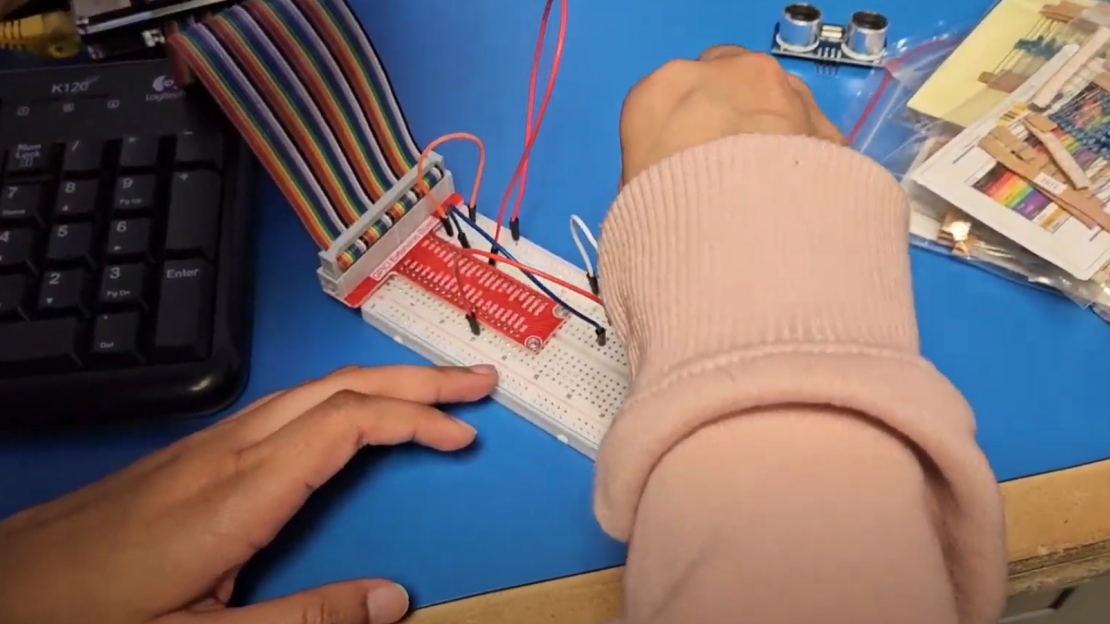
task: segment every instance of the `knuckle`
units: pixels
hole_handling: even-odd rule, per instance
[[[316,377],[307,378],[295,387],[300,388],[322,384],[334,383],[337,380],[343,379],[359,371],[361,367],[354,365],[345,365],[323,374]]]
[[[331,624],[333,614],[329,604],[322,596],[310,593],[305,598],[305,602],[301,611],[299,624]]]
[[[338,390],[330,395],[323,403],[322,407],[330,412],[339,413],[347,413],[359,409],[364,409],[370,406],[374,402],[372,398],[353,390],[344,388]]]
[[[659,89],[670,88],[676,81],[680,81],[691,72],[694,66],[694,62],[684,59],[673,59],[667,61],[657,69],[649,74],[634,85],[629,94],[629,99],[641,97],[645,97],[645,94]]]
[[[681,79],[687,76],[699,66],[696,62],[685,59],[671,59],[666,62],[657,70],[650,75],[649,80],[654,76],[657,80],[668,79]]]
[[[648,108],[648,104],[665,97],[671,97],[674,93],[686,90],[697,67],[697,62],[684,59],[671,59],[639,81],[632,87],[624,101],[622,109],[622,119],[625,120],[642,108]]]
[[[252,447],[248,447],[241,449],[235,449],[229,456],[224,464],[223,477],[228,480],[233,480],[248,472],[255,463],[256,453]]]
[[[745,70],[754,74],[760,78],[766,80],[771,80],[786,85],[788,73],[782,67],[778,60],[766,53],[759,52],[750,54],[740,58],[735,59],[735,62],[743,66]]]
[[[707,47],[699,54],[698,59],[701,60],[710,60],[723,52],[725,46],[719,44],[711,45]]]

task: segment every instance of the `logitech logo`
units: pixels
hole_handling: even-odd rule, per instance
[[[165,75],[159,75],[153,82],[153,88],[155,92],[160,93],[169,90],[176,90],[176,86],[173,79]]]
[[[152,86],[153,93],[146,94],[146,102],[161,102],[181,98],[184,94],[177,86],[173,78],[165,75],[160,75],[154,79]]]

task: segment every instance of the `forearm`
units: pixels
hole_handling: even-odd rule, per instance
[[[656,468],[645,490],[632,536],[626,576],[627,617],[630,622],[649,624],[694,621],[704,624],[724,624],[741,620],[763,624],[825,623],[830,624],[950,624],[957,621],[955,598],[946,570],[930,487],[918,459],[904,443],[861,416],[828,409],[782,408],[740,415],[703,429],[672,450]]]
[[[845,149],[813,139],[747,135],[689,150],[647,171],[625,189],[604,225],[600,266],[603,292],[612,319],[628,345],[634,376],[633,392],[605,439],[598,459],[597,514],[605,529],[620,539],[631,539],[627,611],[637,617],[698,604],[689,617],[717,609],[757,608],[741,599],[757,597],[766,621],[794,617],[795,603],[806,600],[797,579],[788,584],[786,573],[824,582],[854,574],[853,582],[876,582],[886,596],[928,591],[929,616],[956,613],[965,624],[990,621],[1001,607],[1005,568],[998,487],[975,441],[971,411],[952,385],[919,355],[908,263],[905,199],[894,180],[878,166]],[[844,595],[828,618],[885,612],[865,584]],[[769,571],[757,595],[728,585],[705,584],[722,573],[716,566]],[[884,523],[884,531],[864,530],[850,519],[862,515]],[[886,574],[899,557],[906,575],[915,568],[927,577]],[[687,569],[673,565],[678,552],[686,553]],[[811,531],[825,526],[819,551]],[[799,505],[808,509],[808,517],[795,517]]]

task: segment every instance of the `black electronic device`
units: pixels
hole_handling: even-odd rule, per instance
[[[153,60],[0,72],[0,431],[48,428],[64,425],[92,425],[115,420],[211,414],[239,396],[248,376],[253,256],[249,197],[253,156],[205,93],[179,89],[170,76],[168,60]]]
[[[207,16],[233,4],[239,0],[70,0],[70,13],[78,33],[86,50],[91,57],[97,60],[161,54],[167,33],[171,31],[174,24],[188,24],[191,20]]]

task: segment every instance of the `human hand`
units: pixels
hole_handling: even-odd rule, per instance
[[[406,592],[386,580],[356,580],[328,585],[266,603],[228,610],[227,606],[239,571],[252,556],[269,543],[314,490],[339,471],[361,447],[415,442],[442,451],[458,450],[472,443],[476,430],[430,406],[473,401],[486,397],[498,383],[494,369],[399,367],[343,369],[321,379],[264,398],[223,421],[144,458],[124,470],[58,500],[25,511],[0,522],[0,621],[10,624],[393,624],[409,609]]]
[[[843,136],[819,109],[810,90],[800,79],[784,70],[773,57],[734,46],[716,46],[708,49],[695,61],[685,60],[670,61],[635,85],[625,100],[620,123],[622,155],[622,186],[653,165],[688,148],[736,134],[766,134],[809,135],[839,143],[844,143]]]

